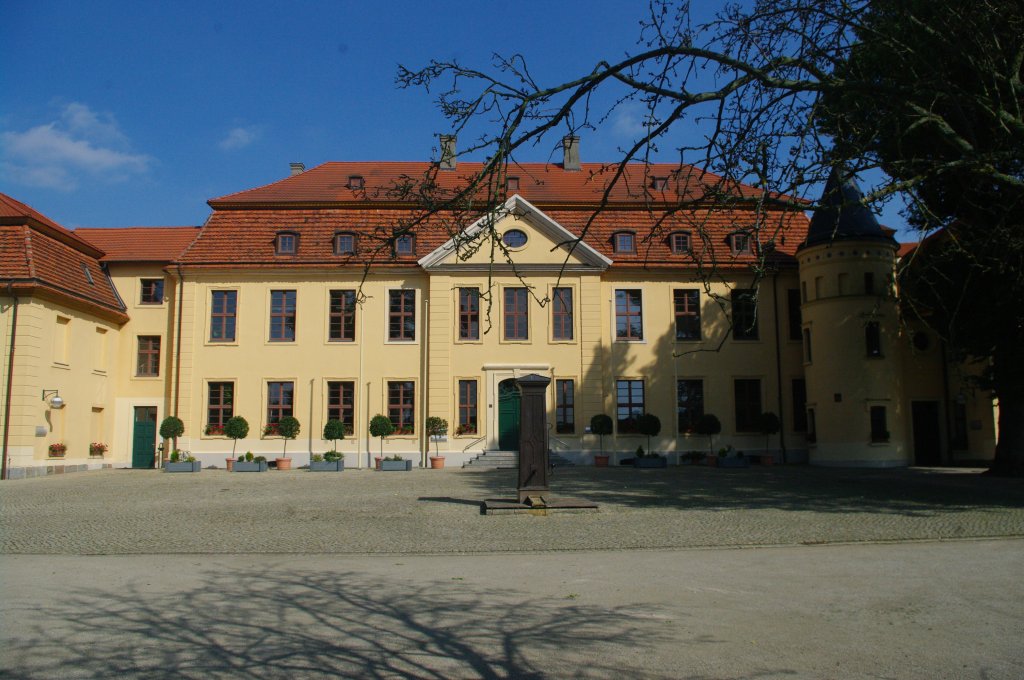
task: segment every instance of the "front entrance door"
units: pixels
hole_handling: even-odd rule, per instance
[[[132,468],[153,468],[155,460],[157,407],[153,406],[134,407],[134,417],[132,455]]]
[[[939,465],[942,461],[940,448],[941,444],[940,436],[939,403],[935,401],[913,401],[912,405],[912,421],[915,465]]]
[[[518,451],[519,447],[520,421],[520,402],[521,396],[514,378],[501,381],[498,386],[498,401],[499,449],[505,451]]]

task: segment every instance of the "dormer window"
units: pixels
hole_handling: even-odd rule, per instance
[[[734,256],[747,254],[751,254],[750,236],[745,233],[735,233],[729,236],[729,241],[732,253]]]
[[[668,178],[663,176],[659,177],[655,176],[651,178],[651,188],[656,191],[665,191],[667,188],[667,184]]]
[[[514,192],[519,190],[519,177],[506,177],[506,192]]]
[[[613,242],[613,249],[615,253],[635,253],[635,233],[623,231],[614,233],[612,238]]]
[[[297,253],[298,234],[291,232],[281,232],[276,235],[275,242],[275,251],[277,255],[293,255]]]
[[[691,245],[690,234],[687,232],[675,232],[669,235],[669,242],[670,248],[673,254],[685,254],[691,251]]]
[[[364,178],[359,175],[350,175],[348,183],[348,188],[352,190],[360,190],[364,188]]]
[[[396,255],[413,255],[415,251],[414,237],[410,235],[403,235],[395,238],[395,249]]]
[[[334,239],[334,253],[337,255],[351,255],[355,253],[356,249],[356,235],[352,233],[344,232],[335,234]]]

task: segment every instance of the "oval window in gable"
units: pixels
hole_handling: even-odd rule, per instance
[[[502,237],[502,241],[505,246],[509,248],[519,248],[524,246],[527,241],[527,236],[524,231],[517,229],[512,229],[505,232]]]

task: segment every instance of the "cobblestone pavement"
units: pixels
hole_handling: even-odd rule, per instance
[[[985,477],[976,470],[942,469],[858,471],[797,467],[756,467],[739,471],[682,466],[665,470],[579,468],[558,468],[551,479],[553,495],[584,498],[600,504],[598,512],[532,515],[483,516],[479,510],[480,500],[514,496],[515,471],[425,470],[389,473],[350,469],[342,473],[276,472],[241,474],[209,469],[197,474],[171,474],[146,470],[108,470],[0,483],[0,553],[18,554],[117,555],[183,553],[292,553],[296,554],[451,553],[639,549],[802,544],[1024,536],[1024,481]]]

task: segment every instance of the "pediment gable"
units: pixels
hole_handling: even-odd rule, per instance
[[[516,193],[504,202],[501,208],[480,218],[461,233],[419,260],[419,264],[427,270],[456,269],[476,269],[482,267],[505,266],[535,270],[549,268],[555,270],[564,268],[603,271],[613,262]],[[509,234],[509,241],[522,244],[508,247],[506,251],[491,248],[488,244],[478,248],[480,231],[494,229],[500,239]]]

